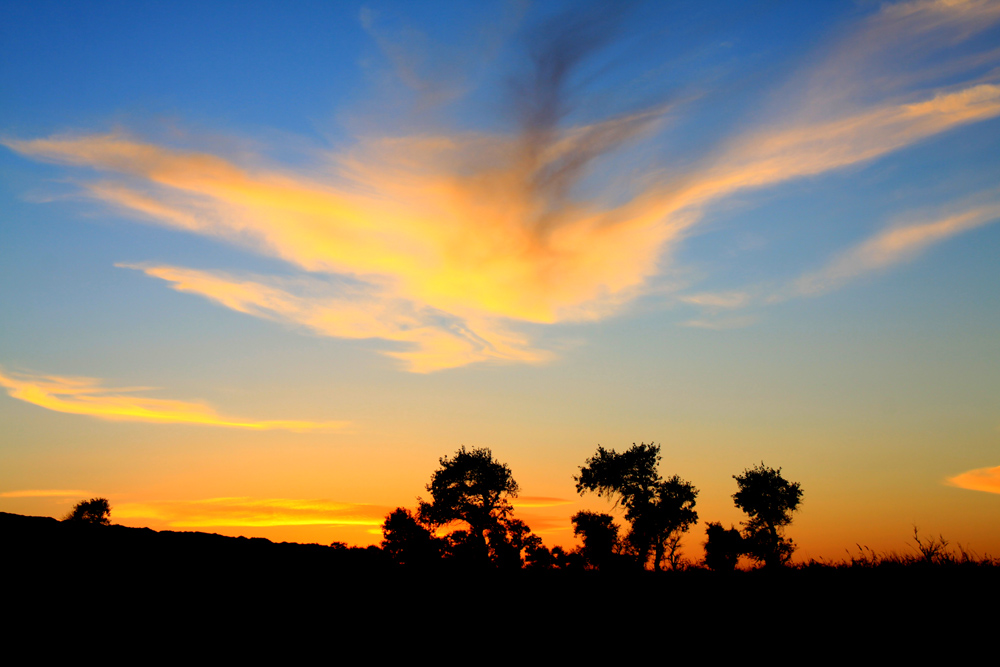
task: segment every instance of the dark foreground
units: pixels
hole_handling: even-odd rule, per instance
[[[206,534],[60,522],[53,519],[0,513],[4,598],[7,608],[20,610],[20,621],[59,625],[60,619],[103,624],[105,634],[115,625],[187,628],[185,632],[237,632],[243,639],[283,632],[347,642],[383,637],[390,651],[403,634],[428,641],[465,643],[491,634],[508,642],[522,636],[551,653],[624,650],[641,645],[673,645],[686,656],[735,651],[742,642],[823,642],[809,649],[822,654],[869,643],[887,657],[895,644],[905,654],[927,643],[986,640],[996,630],[1000,567],[973,563],[921,567],[886,564],[876,567],[816,566],[723,574],[702,570],[621,573],[543,571],[485,572],[442,567],[417,570],[394,565],[379,548],[340,548]]]

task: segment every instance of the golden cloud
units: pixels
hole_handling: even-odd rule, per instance
[[[946,482],[951,485],[964,489],[981,491],[1000,494],[1000,466],[995,467],[976,469],[968,471],[947,479]]]
[[[92,378],[49,376],[7,373],[0,370],[0,386],[6,387],[9,396],[53,411],[91,416],[106,420],[205,425],[254,430],[327,431],[343,428],[348,422],[319,422],[284,420],[257,421],[222,416],[205,404],[175,400],[138,397],[132,394],[150,389],[140,387],[115,389],[102,387],[100,381]]]

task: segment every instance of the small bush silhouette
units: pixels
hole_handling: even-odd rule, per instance
[[[745,548],[743,538],[735,528],[725,529],[720,522],[711,522],[707,524],[706,533],[707,540],[704,544],[705,552],[704,563],[709,569],[722,572],[734,572],[737,566],[739,557],[744,553]]]
[[[426,566],[439,559],[445,542],[434,536],[431,531],[417,521],[409,510],[399,507],[387,516],[382,526],[383,534],[382,549],[395,563],[411,566]]]
[[[111,509],[108,499],[97,497],[87,500],[81,501],[75,505],[73,509],[63,520],[65,521],[101,525],[110,525],[110,515]]]

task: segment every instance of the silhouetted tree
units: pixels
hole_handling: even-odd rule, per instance
[[[440,526],[459,520],[468,525],[468,531],[455,531],[448,537],[450,553],[481,562],[488,561],[496,547],[503,545],[507,540],[506,519],[513,509],[510,500],[518,495],[518,487],[508,466],[495,460],[490,449],[482,448],[469,451],[463,446],[452,458],[445,456],[440,459],[441,467],[433,473],[431,481],[426,487],[431,496],[431,502],[419,501],[418,521],[429,526]]]
[[[679,546],[678,537],[697,521],[697,514],[693,508],[698,491],[693,485],[675,476],[663,481],[657,469],[661,459],[659,445],[642,443],[620,453],[598,446],[597,453],[580,468],[580,474],[574,478],[578,493],[589,491],[615,499],[616,505],[620,502],[625,509],[625,517],[632,525],[626,540],[631,546],[639,563],[644,564],[652,554],[654,569],[658,570],[665,555],[670,548],[672,565],[678,561],[673,558]]]
[[[524,561],[526,569],[533,570],[551,570],[558,567],[556,557],[553,552],[543,545],[539,539],[538,543],[527,547],[525,551]],[[554,549],[560,549],[559,546]]]
[[[793,512],[797,510],[802,498],[802,491],[798,483],[790,483],[781,476],[781,470],[767,467],[762,464],[746,470],[739,476],[734,476],[738,485],[738,492],[732,496],[736,506],[748,515],[748,521],[744,522],[744,545],[745,553],[768,568],[779,567],[790,559],[795,547],[792,541],[784,537],[784,527],[791,523]]]
[[[577,550],[565,551],[561,546],[554,546],[551,551],[555,569],[566,571],[581,571],[585,569],[586,562],[583,556]]]
[[[382,548],[395,563],[412,566],[428,565],[439,559],[444,545],[440,538],[436,538],[428,529],[420,524],[406,508],[397,508],[387,516],[382,526],[383,533]]]
[[[521,567],[524,556],[542,546],[542,540],[531,532],[530,528],[522,520],[509,518],[500,521],[498,527],[490,531],[489,535],[494,561],[499,568],[517,569]]]
[[[644,554],[651,548],[654,552],[654,565],[657,570],[660,562],[665,556],[672,569],[677,569],[680,562],[680,541],[682,536],[697,520],[697,513],[693,510],[698,491],[688,482],[682,480],[676,475],[669,479],[659,482],[655,490],[654,500],[633,522],[629,539],[638,553]]]
[[[588,566],[595,569],[602,569],[608,567],[620,545],[618,533],[620,527],[615,524],[611,515],[584,511],[580,511],[572,517],[575,536],[581,537],[583,544],[581,553]]]
[[[71,512],[67,514],[63,521],[76,522],[101,525],[110,525],[110,516],[111,508],[109,502],[106,498],[97,497],[77,503]]]
[[[734,528],[724,529],[720,522],[709,522],[706,528],[706,535],[707,539],[704,544],[705,552],[704,562],[707,567],[715,571],[731,572],[736,569],[739,557],[743,552],[743,539],[738,530]]]

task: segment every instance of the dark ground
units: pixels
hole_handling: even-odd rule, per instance
[[[0,513],[0,556],[3,562],[3,606],[18,613],[5,635],[15,637],[17,628],[49,627],[54,632],[68,622],[75,633],[90,621],[99,636],[110,637],[115,627],[156,628],[179,639],[202,632],[206,637],[237,636],[243,641],[294,635],[307,642],[325,637],[334,642],[375,642],[372,649],[394,653],[413,641],[475,646],[490,653],[543,651],[538,657],[613,655],[655,645],[664,660],[684,656],[691,659],[795,649],[796,661],[827,655],[871,659],[937,651],[993,643],[999,620],[1000,567],[978,565],[853,567],[820,566],[721,574],[699,569],[680,572],[616,574],[550,571],[474,572],[446,566],[411,571],[389,562],[380,550],[283,543],[211,534],[83,524]],[[490,636],[500,643],[480,646]]]

